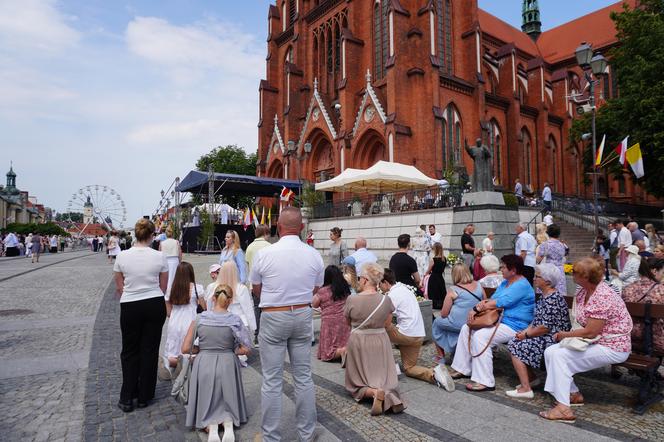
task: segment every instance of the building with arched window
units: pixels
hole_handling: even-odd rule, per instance
[[[414,165],[428,175],[439,179],[451,170],[464,169],[470,176],[473,165],[463,146],[480,138],[492,150],[495,184],[510,190],[518,177],[527,189],[537,192],[549,181],[556,193],[591,197],[592,188],[584,178],[583,159],[587,143],[570,144],[569,130],[578,113],[566,97],[587,91],[585,79],[575,60],[574,50],[585,40],[604,53],[617,41],[610,13],[623,9],[619,2],[542,33],[537,0],[523,0],[523,29],[515,28],[479,8],[476,0],[278,0],[269,9],[266,77],[260,84],[258,175],[319,181],[331,178],[349,167],[367,168],[380,159]],[[607,196],[627,202],[657,202],[631,181],[603,177]],[[616,94],[615,79],[610,70],[597,87],[597,102]],[[637,0],[626,0],[632,7]]]

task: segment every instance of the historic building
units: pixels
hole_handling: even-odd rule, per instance
[[[569,142],[569,128],[578,111],[568,96],[586,92],[586,82],[573,53],[583,40],[604,53],[617,43],[610,12],[622,10],[620,2],[542,33],[537,0],[523,0],[523,25],[521,31],[477,7],[477,0],[279,0],[270,7],[266,79],[260,82],[258,176],[325,181],[349,167],[366,169],[380,159],[412,164],[430,176],[440,178],[447,172],[473,166],[463,147],[466,139],[470,145],[480,136],[493,151],[495,181],[510,190],[516,177],[536,191],[546,182],[551,183],[555,192],[592,197],[592,187],[584,182],[581,153],[591,146]],[[626,176],[618,180],[604,176],[599,179],[601,195],[627,202],[656,202]],[[596,90],[598,103],[618,93],[610,65]]]
[[[42,222],[45,218],[45,209],[43,205],[37,204],[35,197],[29,197],[28,192],[19,190],[16,185],[16,174],[13,170],[13,166],[10,166],[10,170],[6,173],[6,186],[0,185],[0,229],[12,223],[37,223]]]

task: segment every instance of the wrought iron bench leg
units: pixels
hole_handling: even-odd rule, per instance
[[[643,415],[650,406],[664,399],[664,395],[661,394],[660,390],[660,386],[656,376],[656,368],[654,368],[642,373],[639,387],[638,398],[638,402],[633,410],[635,414]]]

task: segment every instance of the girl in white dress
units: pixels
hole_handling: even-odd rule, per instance
[[[417,263],[418,273],[420,274],[420,278],[423,279],[426,272],[429,266],[429,260],[428,253],[431,248],[427,237],[424,231],[421,226],[416,229],[415,234],[411,239],[411,254]]]
[[[204,311],[206,307],[203,286],[195,283],[195,279],[193,266],[187,262],[183,262],[178,265],[170,292],[165,296],[168,321],[167,337],[164,349],[164,365],[172,372],[173,368],[177,366],[178,358],[181,354],[181,347],[190,325],[196,317],[198,304]]]

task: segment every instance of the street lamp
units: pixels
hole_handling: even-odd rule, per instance
[[[578,65],[583,69],[585,78],[589,85],[589,97],[588,102],[592,115],[592,160],[593,170],[592,174],[594,227],[595,234],[597,234],[599,228],[598,213],[598,186],[596,158],[596,114],[595,91],[595,85],[600,83],[598,79],[605,73],[608,63],[605,57],[599,53],[594,53],[591,45],[583,41],[575,52]]]

